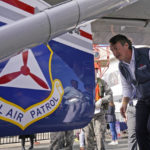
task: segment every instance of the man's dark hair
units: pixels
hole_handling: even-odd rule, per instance
[[[119,34],[114,36],[108,41],[113,45],[114,45],[118,42],[119,42],[123,45],[126,43],[128,43],[129,47],[129,49],[133,50],[132,49],[132,43],[126,36]]]

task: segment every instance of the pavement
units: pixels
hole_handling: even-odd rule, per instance
[[[119,144],[117,145],[108,145],[109,142],[111,142],[111,137],[110,135],[106,135],[106,150],[128,150],[127,134],[122,134],[118,140]],[[34,144],[34,150],[49,150],[49,140],[42,140],[44,141],[40,141]],[[16,143],[12,144],[6,144],[0,145],[0,150],[21,150],[21,143]],[[74,143],[73,150],[79,150],[79,141],[74,141]],[[29,146],[30,146],[30,142],[26,142],[26,150],[28,150]]]

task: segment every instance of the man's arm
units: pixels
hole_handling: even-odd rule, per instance
[[[126,119],[126,114],[127,106],[129,102],[130,98],[128,97],[123,97],[122,100],[122,105],[120,109],[120,114],[121,112],[122,117]]]
[[[132,94],[133,89],[131,85],[130,84],[129,85],[127,81],[121,73],[120,71],[121,82],[122,86],[122,92],[123,96],[122,101],[122,105],[120,109],[120,112],[123,118],[128,119],[126,118],[126,114],[125,114],[127,109],[127,105],[128,105],[130,98],[131,100]]]

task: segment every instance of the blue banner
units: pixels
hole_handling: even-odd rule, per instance
[[[32,49],[26,49],[21,53],[11,58],[0,63],[0,136],[40,133],[38,132],[58,131],[71,130],[77,128],[81,128],[88,124],[91,119],[93,115],[94,109],[94,102],[93,100],[95,83],[94,66],[94,56],[91,54],[80,50],[55,41],[51,41],[47,46],[43,44],[39,46]]]

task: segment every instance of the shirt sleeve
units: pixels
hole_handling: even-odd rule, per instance
[[[129,84],[128,83],[126,79],[124,77],[120,71],[119,70],[121,80],[122,88],[122,93],[123,97],[129,97],[131,100],[132,96],[132,93],[133,89],[131,85]]]

